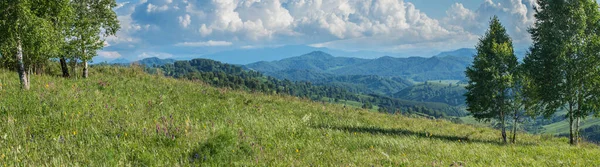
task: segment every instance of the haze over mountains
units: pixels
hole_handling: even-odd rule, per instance
[[[292,70],[304,70],[312,72],[340,75],[374,75],[386,77],[399,77],[420,82],[431,80],[461,80],[465,79],[464,70],[472,62],[472,56],[459,56],[449,55],[442,57],[435,56],[429,58],[419,57],[397,58],[386,56],[375,59],[367,59],[340,57],[335,57],[324,52],[316,51],[297,57],[289,58],[278,61],[268,62],[259,62],[246,65],[245,67],[249,69],[259,71],[268,74],[278,75],[282,72],[288,73]],[[288,76],[295,78],[295,76]]]
[[[243,65],[264,61],[270,62],[295,57],[316,51],[324,52],[335,57],[341,57],[367,59],[375,59],[387,56],[397,58],[420,57],[437,57],[456,56],[463,57],[461,56],[471,57],[476,53],[474,48],[462,48],[455,50],[443,52],[436,55],[409,55],[397,53],[372,51],[346,51],[321,47],[316,47],[304,45],[284,45],[286,46],[273,47],[237,49],[211,53],[211,54],[187,56],[179,55],[167,59],[182,60],[190,60],[196,58],[201,58],[210,59],[230,64]],[[118,58],[111,60],[104,60],[99,57],[94,57],[94,63],[107,62],[110,64],[120,64],[129,63],[138,60],[131,60],[123,58]],[[525,54],[525,50],[516,50],[517,57],[522,58]]]

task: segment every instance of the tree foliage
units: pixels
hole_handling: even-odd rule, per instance
[[[473,65],[467,68],[466,74],[469,79],[466,96],[467,109],[476,119],[488,121],[492,119],[496,119],[500,121],[502,132],[503,141],[506,142],[505,121],[510,108],[509,98],[509,91],[512,86],[513,78],[518,62],[513,50],[512,41],[506,32],[506,30],[501,24],[497,17],[491,18],[489,30],[486,33],[480,40],[477,46],[477,54],[474,59]]]
[[[536,23],[529,31],[532,35],[533,43],[527,56],[524,60],[526,71],[532,83],[526,92],[529,99],[534,100],[534,107],[539,114],[550,116],[560,109],[567,109],[571,129],[570,138],[570,144],[577,144],[579,120],[593,113],[597,113],[598,105],[600,105],[600,70],[600,44],[599,27],[600,15],[597,2],[592,0],[569,0],[565,1],[545,0],[538,0],[539,8],[536,8]]]
[[[101,37],[101,33],[104,37],[114,35],[120,28],[116,13],[112,9],[117,6],[115,0],[72,0],[71,3],[75,13],[74,20],[72,27],[72,36],[70,42],[69,40],[73,52],[79,60],[83,61],[83,75],[84,79],[88,75],[87,68],[87,62],[97,55],[96,51],[104,47],[104,41]]]

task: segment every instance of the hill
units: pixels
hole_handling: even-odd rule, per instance
[[[399,91],[413,84],[412,82],[398,77],[389,78],[372,75],[349,75],[337,76],[332,74],[315,72],[308,70],[286,70],[268,73],[264,74],[270,76],[280,79],[285,79],[293,81],[307,81],[314,84],[325,85],[335,85],[355,93],[372,94],[378,94],[391,95],[391,93]]]
[[[392,113],[400,111],[415,111],[409,113],[417,113],[426,114],[438,118],[447,118],[447,116],[463,116],[466,114],[462,110],[446,104],[420,102],[396,99],[376,94],[369,94],[360,91],[372,91],[367,86],[375,87],[379,90],[391,89],[395,87],[389,84],[378,85],[369,81],[380,79],[375,76],[340,77],[332,78],[342,82],[329,82],[321,84],[314,84],[310,82],[302,81],[292,81],[285,79],[281,80],[270,76],[264,76],[259,72],[251,70],[247,71],[238,66],[207,59],[194,59],[189,61],[178,61],[173,64],[167,64],[158,68],[148,68],[147,71],[151,73],[158,73],[159,70],[167,76],[192,80],[199,80],[210,84],[214,86],[268,93],[285,94],[312,99],[315,101],[330,101],[334,102],[343,101],[352,101],[364,104],[365,108],[372,108],[368,106],[374,105],[379,111]],[[397,86],[401,85],[400,79],[388,80],[395,83],[393,85]]]
[[[155,57],[152,57],[143,59],[133,62],[133,63],[137,63],[143,65],[150,66],[148,67],[157,66],[161,66],[167,64],[171,64],[175,62],[177,60],[171,59],[162,59]]]
[[[429,80],[465,80],[464,70],[472,62],[472,57],[464,56],[451,56],[426,58],[420,57],[397,58],[386,56],[375,59],[365,59],[341,57],[334,57],[324,52],[316,51],[301,56],[270,62],[260,62],[246,65],[245,68],[266,73],[272,73],[280,71],[295,70],[309,70],[315,72],[332,74],[337,75],[375,75],[385,77],[400,77],[422,82]]]
[[[439,53],[439,54],[435,56],[437,57],[455,56],[459,56],[472,57],[477,54],[477,50],[472,48],[463,48],[452,51],[448,51]]]
[[[414,85],[404,89],[394,94],[392,97],[409,100],[419,101],[436,102],[444,103],[449,104],[454,106],[465,105],[465,99],[464,95],[466,92],[464,85],[448,83],[441,83],[441,80],[439,83],[435,82],[426,82],[428,83]]]
[[[23,92],[18,87],[18,78],[15,72],[0,71],[3,86],[0,95],[0,163],[10,166],[28,165],[37,166],[65,165],[70,166],[217,166],[308,166],[312,165],[335,166],[427,166],[431,165],[448,166],[454,162],[461,162],[469,166],[588,166],[600,163],[600,150],[598,146],[585,144],[579,147],[569,147],[566,139],[524,134],[520,136],[519,143],[514,145],[499,145],[499,132],[492,129],[455,124],[441,120],[432,120],[377,113],[358,109],[345,108],[338,105],[317,103],[288,96],[262,94],[214,88],[198,82],[184,81],[146,74],[134,68],[92,67],[90,78],[74,80],[48,76],[31,76],[32,86],[30,91]]]

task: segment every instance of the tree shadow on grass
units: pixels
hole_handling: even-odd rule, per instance
[[[481,143],[483,144],[506,145],[510,145],[499,141],[490,140],[474,139],[468,136],[463,136],[445,135],[435,134],[424,132],[420,132],[403,129],[388,129],[377,127],[361,127],[341,126],[321,125],[313,126],[313,128],[322,129],[327,129],[344,131],[352,133],[356,132],[357,133],[368,133],[376,135],[404,136],[416,136],[420,138],[426,138],[444,140],[451,142]],[[527,143],[517,142],[516,145],[537,145],[534,143]]]

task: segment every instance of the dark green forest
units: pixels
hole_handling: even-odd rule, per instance
[[[420,102],[393,98],[377,94],[367,94],[357,93],[358,91],[351,91],[347,90],[348,86],[332,84],[313,84],[312,82],[300,81],[293,81],[286,79],[282,80],[269,76],[265,76],[260,72],[249,70],[245,70],[239,66],[227,64],[212,60],[206,59],[194,59],[189,61],[177,61],[172,64],[166,64],[162,66],[147,67],[146,70],[150,73],[160,73],[167,76],[205,82],[213,86],[272,94],[285,94],[310,99],[316,101],[330,102],[349,101],[354,101],[370,105],[365,108],[375,108],[371,106],[378,106],[378,111],[389,113],[415,114],[428,116],[438,118],[450,118],[450,116],[465,116],[464,112],[457,108],[443,103],[425,102]],[[358,76],[354,78],[337,77],[332,79],[342,80],[363,79],[365,76]],[[376,77],[368,77],[366,78],[380,79]]]

